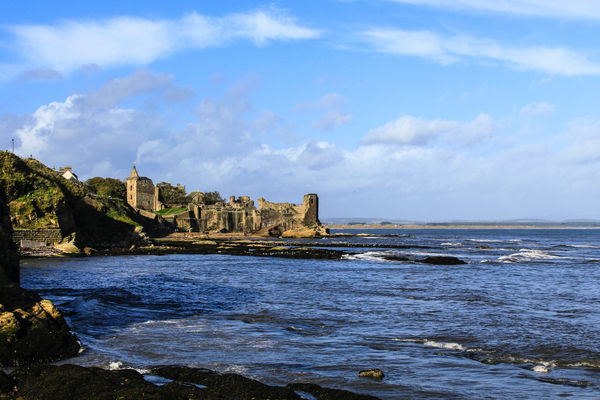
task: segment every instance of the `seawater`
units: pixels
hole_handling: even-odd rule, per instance
[[[53,300],[63,311],[85,347],[81,355],[66,362],[110,368],[143,368],[159,364],[182,364],[241,374],[272,384],[306,381],[375,395],[385,399],[600,399],[600,231],[596,230],[406,230],[364,231],[398,235],[390,237],[375,236],[321,239],[334,249],[342,240],[366,247],[345,249],[354,253],[342,260],[309,260],[210,255],[137,256],[23,260],[22,284]],[[467,261],[466,265],[442,266],[384,260],[387,255],[451,255]],[[359,369],[381,368],[387,376],[380,382],[357,377]],[[399,249],[367,247],[373,245],[403,247]]]

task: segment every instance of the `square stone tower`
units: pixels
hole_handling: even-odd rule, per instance
[[[144,177],[140,177],[135,166],[133,166],[130,176],[127,179],[127,201],[134,209],[142,209],[148,211],[154,211],[155,205],[155,188],[151,179]]]

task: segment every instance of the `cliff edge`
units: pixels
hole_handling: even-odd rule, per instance
[[[12,229],[9,216],[9,212],[3,193],[0,193],[0,366],[16,366],[31,363],[54,361],[76,355],[80,348],[79,342],[71,332],[63,317],[51,301],[42,299],[36,294],[21,288],[19,284],[19,259],[14,245],[11,239]]]
[[[155,225],[153,220],[141,216],[121,199],[92,194],[82,182],[70,181],[62,177],[60,173],[49,168],[37,160],[21,158],[9,152],[0,151],[0,188],[10,209],[10,221],[13,228],[19,232],[28,231],[51,230],[59,232],[58,236],[66,243],[74,245],[73,249],[88,247],[96,248],[127,247],[144,243],[144,237],[139,232],[143,229],[150,229]]]

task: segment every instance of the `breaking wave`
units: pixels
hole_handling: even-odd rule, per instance
[[[500,261],[509,263],[514,262],[541,261],[550,260],[561,259],[562,257],[554,255],[546,251],[541,250],[529,249],[524,248],[515,253],[505,256],[498,257]]]

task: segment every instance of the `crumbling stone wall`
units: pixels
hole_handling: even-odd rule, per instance
[[[263,198],[258,199],[259,208],[262,218],[262,228],[278,225],[285,230],[290,230],[306,228],[311,228],[319,226],[320,222],[318,218],[318,196],[315,194],[308,194],[304,196],[304,200],[301,205],[297,205],[289,203],[275,203],[267,201]]]
[[[48,244],[48,245],[58,243],[62,240],[62,236],[61,229],[57,228],[50,228],[48,229],[15,229],[12,235],[12,239],[15,244],[18,245],[24,240],[38,242]]]
[[[193,192],[186,196],[185,189],[182,185],[173,186],[165,181],[154,186],[151,180],[139,175],[134,167],[127,181],[127,200],[130,205],[138,210],[154,211],[166,207],[171,208],[175,206],[187,206],[187,210],[175,215],[164,217],[166,221],[179,230],[196,232],[224,230],[228,232],[239,232],[254,233],[266,228],[277,226],[283,230],[295,230],[320,228],[321,224],[318,218],[319,201],[317,194],[308,194],[304,196],[303,203],[299,205],[288,203],[275,203],[267,201],[263,198],[258,199],[258,210],[249,196],[230,197],[227,203],[221,199],[217,192],[204,193],[200,192]],[[207,202],[206,197],[211,194],[217,194],[217,199]],[[179,204],[178,201],[185,201],[187,204]]]

